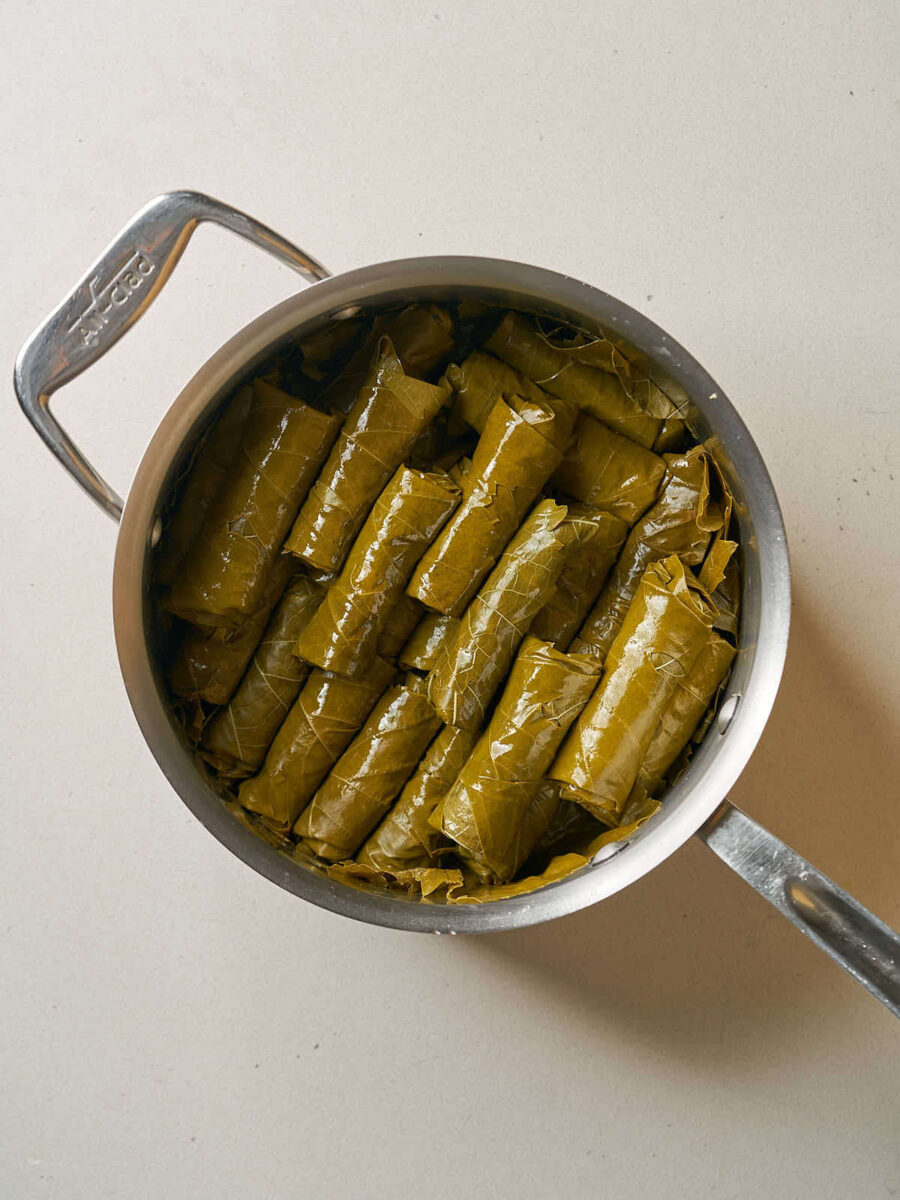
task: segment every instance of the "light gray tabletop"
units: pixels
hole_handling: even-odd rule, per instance
[[[784,507],[796,578],[794,623],[784,683],[766,734],[734,797],[892,925],[900,924],[897,712],[900,708],[900,423],[897,384],[898,9],[895,3],[662,2],[329,3],[63,4],[4,5],[0,116],[5,150],[2,353],[9,374],[19,344],[138,206],[164,189],[196,187],[244,208],[338,270],[407,254],[480,253],[535,262],[586,279],[647,312],[700,359],[739,407],[767,459]],[[31,1199],[381,1200],[394,1195],[544,1197],[885,1198],[899,1193],[897,1023],[696,843],[626,892],[559,923],[485,939],[429,938],[358,926],[305,905],[253,874],[205,834],[166,785],[134,725],[117,669],[109,605],[115,530],[62,473],[17,411],[10,386],[2,411],[3,917],[0,1194]],[[298,286],[295,277],[218,230],[201,230],[161,302],[103,362],[59,397],[58,412],[99,467],[123,491],[168,401],[227,335]]]

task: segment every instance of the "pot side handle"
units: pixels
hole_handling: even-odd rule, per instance
[[[900,936],[797,853],[727,800],[697,833],[707,846],[821,949],[880,1000],[896,1016],[900,1017]]]
[[[53,416],[48,402],[53,393],[100,359],[149,307],[173,270],[196,227],[203,221],[215,222],[271,254],[312,283],[328,277],[329,272],[312,257],[248,215],[206,195],[190,191],[176,191],[160,195],[139,211],[98,258],[71,292],[30,337],[20,351],[15,365],[14,384],[20,405],[44,442],[78,483],[114,521],[121,518],[123,500],[95,470]]]

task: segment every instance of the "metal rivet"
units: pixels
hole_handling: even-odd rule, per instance
[[[733,694],[724,701],[717,718],[717,729],[720,734],[724,734],[730,726],[741,698],[741,694]]]

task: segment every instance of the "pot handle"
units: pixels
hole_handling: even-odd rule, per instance
[[[158,196],[138,212],[88,270],[79,283],[24,344],[15,363],[14,383],[19,403],[44,442],[83,489],[116,521],[120,519],[124,502],[90,464],[53,416],[48,403],[52,394],[102,357],[148,308],[168,278],[196,227],[207,220],[218,224],[268,252],[312,282],[327,278],[330,272],[309,255],[242,212],[204,194],[190,191],[177,191]]]
[[[797,853],[727,800],[697,833],[707,846],[802,932],[892,1011],[900,1018],[900,936]]]

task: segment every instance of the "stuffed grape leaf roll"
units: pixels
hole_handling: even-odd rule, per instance
[[[243,428],[250,410],[254,393],[251,385],[242,385],[217,418],[194,456],[176,504],[165,524],[164,531],[154,556],[153,577],[156,584],[171,585],[180,565],[199,531],[208,510],[225,478],[226,472],[238,448]]]
[[[703,559],[709,545],[711,532],[721,527],[723,518],[721,506],[713,502],[710,487],[710,459],[703,447],[698,446],[683,455],[666,456],[667,473],[659,500],[632,529],[621,554],[594,607],[570,647],[573,651],[593,653],[602,659],[606,656],[621,626],[647,566],[675,552],[686,565],[698,565]]]
[[[297,511],[337,435],[341,418],[328,415],[258,379],[254,383],[254,401],[241,436],[238,451],[169,592],[165,605],[176,615],[197,624],[234,626],[258,609],[267,578]]]
[[[553,593],[562,570],[580,535],[575,522],[566,522],[567,508],[547,499],[537,505],[507,547],[493,571],[465,611],[428,679],[430,696],[441,718],[448,724],[475,729],[482,723],[486,710],[506,674],[532,620]]]
[[[305,627],[297,643],[296,654],[321,668],[348,674],[363,670],[376,652],[380,636],[391,613],[403,596],[412,570],[460,501],[461,491],[445,473],[423,472],[402,465],[376,500],[337,578],[328,588],[321,606]]]
[[[528,636],[522,644],[490,722],[441,805],[441,826],[444,833],[459,845],[463,859],[481,876],[505,883],[513,877],[524,856],[519,833],[564,736],[588,700],[600,677],[601,664],[591,656],[563,654],[537,638]],[[544,831],[536,836],[528,829],[528,854]]]
[[[376,658],[366,673],[352,679],[316,669],[312,671],[272,742],[259,773],[242,784],[239,790],[239,802],[250,811],[261,815],[278,829],[291,828],[325,776],[358,731],[395,674],[394,665]]]
[[[398,659],[399,665],[404,668],[427,672],[434,667],[443,649],[448,642],[458,624],[458,619],[431,611],[426,611],[413,630]]]
[[[465,764],[478,738],[477,732],[445,726],[430,745],[414,774],[406,784],[396,802],[376,830],[370,835],[357,855],[357,861],[381,871],[390,872],[432,865],[440,853],[449,843],[431,823],[430,818]]]
[[[628,526],[617,517],[587,505],[568,504],[568,518],[575,526],[579,535],[577,545],[573,548],[551,597],[532,622],[530,633],[553,644],[558,650],[566,650],[596,599],[620,551],[628,532]]]
[[[419,563],[408,588],[409,593],[430,608],[450,616],[459,616],[491,569],[562,457],[571,435],[576,413],[570,405],[562,408],[513,396],[495,403],[487,419],[484,430],[473,453],[471,465],[462,480],[463,503]]]
[[[608,656],[602,680],[564,742],[548,774],[562,784],[562,797],[576,801],[609,825],[617,825],[664,712],[669,705],[679,681],[687,678],[708,642],[716,610],[707,595],[675,554],[662,561],[651,564],[644,574]]]
[[[272,615],[237,690],[226,707],[214,716],[204,731],[202,742],[204,757],[222,773],[234,775],[250,775],[259,768],[274,737],[309,673],[309,665],[291,653],[296,640],[322,601],[324,589],[302,574],[295,577],[287,587]]]
[[[652,447],[661,425],[660,419],[645,412],[627,392],[616,375],[586,365],[550,343],[539,330],[532,319],[520,313],[509,312],[485,345],[485,349],[518,370],[550,394],[574,403],[581,409],[642,446]]]
[[[374,501],[413,447],[420,434],[440,410],[447,396],[447,387],[430,385],[406,374],[389,339],[383,338],[366,382],[353,405],[326,462],[298,514],[284,548],[319,570],[334,572],[339,570]]]
[[[289,559],[278,560],[267,578],[259,609],[234,629],[188,626],[168,668],[167,677],[172,693],[180,698],[203,701],[209,704],[220,705],[227,703],[237,687],[263,634],[270,616],[295,569]]]
[[[617,433],[587,414],[581,414],[576,423],[572,440],[566,456],[551,478],[551,486],[583,502],[616,515],[631,527],[656,500],[666,471],[666,464],[660,456]]]
[[[319,857],[335,862],[352,857],[384,816],[415,768],[441,723],[425,693],[424,680],[414,676],[411,681],[388,690],[373,710],[365,724],[333,767],[294,826],[294,830]]]

